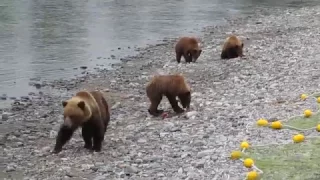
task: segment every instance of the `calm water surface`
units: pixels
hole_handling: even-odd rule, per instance
[[[272,6],[287,5],[301,5],[308,0],[299,0],[293,1],[283,0],[176,0],[69,0],[1,0],[0,5],[0,95],[5,94],[9,97],[19,97],[27,94],[34,89],[28,85],[30,78],[41,78],[41,80],[48,80],[73,77],[82,71],[73,69],[76,67],[85,66],[92,68],[99,64],[108,65],[119,62],[119,58],[133,53],[133,47],[154,43],[166,37],[174,37],[188,34],[193,30],[198,31],[204,26],[224,23],[224,18],[245,13],[249,14],[254,7],[266,5]],[[117,57],[114,59],[110,58],[111,54]]]

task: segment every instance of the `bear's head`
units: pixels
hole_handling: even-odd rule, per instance
[[[192,60],[192,62],[196,62],[196,61],[199,57],[201,55],[202,51],[201,49],[195,48],[196,49],[189,50],[188,53],[189,58],[193,59]]]
[[[188,109],[190,108],[191,96],[191,92],[189,91],[187,92],[181,93],[178,97],[182,106],[184,107],[182,108],[186,108]]]
[[[241,45],[236,46],[237,55],[241,57],[244,56],[243,53],[243,49],[244,45],[242,42]]]
[[[64,109],[63,115],[64,117],[64,125],[70,128],[76,128],[83,124],[82,123],[87,121],[91,117],[92,113],[90,108],[86,102],[82,99],[78,97],[72,97],[71,99],[62,102],[62,105]]]

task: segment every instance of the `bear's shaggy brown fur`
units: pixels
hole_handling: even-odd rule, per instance
[[[158,107],[161,101],[163,96],[167,97],[173,109],[176,113],[181,113],[185,111],[183,109],[179,107],[178,102],[175,97],[178,97],[183,107],[184,108],[188,108],[190,107],[191,95],[190,88],[185,79],[181,74],[176,74],[174,75],[157,75],[153,77],[146,87],[146,92],[151,104],[148,110],[149,113],[154,116],[158,116],[164,112],[163,110],[159,110]]]
[[[243,48],[244,44],[243,43],[237,36],[233,35],[230,35],[225,41],[223,46],[221,55],[221,59],[230,59],[240,57],[244,56],[243,55]]]
[[[57,153],[61,151],[64,144],[70,140],[74,132],[78,127],[82,127],[82,136],[84,140],[85,144],[85,148],[93,150],[98,152],[101,151],[101,147],[108,124],[110,120],[110,115],[108,105],[103,95],[100,91],[80,91],[74,96],[70,99],[61,103],[64,109],[63,116],[64,114],[64,122],[61,126],[57,136],[56,141],[55,147],[53,152]]]
[[[182,55],[187,63],[194,62],[198,59],[202,51],[202,50],[199,46],[199,42],[196,38],[192,37],[183,37],[181,38],[180,38],[175,47],[176,57],[177,62],[180,63],[181,59]]]

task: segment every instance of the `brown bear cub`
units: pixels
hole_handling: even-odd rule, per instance
[[[225,40],[222,51],[221,55],[221,59],[230,59],[240,57],[244,56],[243,55],[243,48],[244,44],[242,42],[237,36],[233,35],[231,35]]]
[[[187,63],[194,62],[198,59],[202,51],[202,50],[199,45],[199,41],[196,38],[192,37],[183,37],[181,38],[180,38],[175,47],[176,57],[177,62],[180,63],[181,59],[182,55]]]
[[[70,99],[61,103],[64,109],[64,122],[61,126],[57,136],[56,141],[55,147],[53,153],[59,153],[62,149],[66,142],[70,140],[74,132],[77,128],[82,127],[82,136],[85,143],[84,147],[97,152],[101,151],[102,144],[107,127],[110,120],[110,117],[108,105],[102,93],[98,91],[80,91],[74,96]]]
[[[188,84],[186,83],[185,79],[182,75],[178,74],[174,75],[157,75],[153,77],[146,87],[146,92],[151,104],[148,110],[149,113],[154,116],[158,116],[162,114],[164,111],[158,109],[158,105],[159,105],[161,101],[163,96],[167,97],[173,109],[176,113],[181,113],[185,111],[180,107],[179,106],[176,97],[178,97],[183,107],[184,108],[188,108],[190,107],[191,95],[190,88]]]

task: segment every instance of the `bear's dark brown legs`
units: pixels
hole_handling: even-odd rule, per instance
[[[237,48],[235,47],[233,48],[231,48],[230,51],[228,55],[230,59],[237,58],[238,56]]]
[[[93,140],[93,147],[92,149],[97,152],[100,152],[102,147],[102,143],[104,139],[104,135],[105,133],[100,130],[96,129],[94,133]]]
[[[162,114],[165,111],[161,110],[160,109],[159,111],[158,106],[160,103],[162,99],[162,95],[159,96],[155,98],[151,99],[150,98],[151,104],[148,110],[149,113],[154,116],[158,116]]]
[[[226,50],[221,53],[221,59],[230,59],[237,58],[239,56],[238,53],[237,48],[230,48]]]
[[[171,94],[166,94],[167,99],[168,97],[169,102],[171,105],[173,109],[176,113],[181,113],[185,111],[180,107],[179,107],[177,99],[176,101],[176,96],[170,95]]]
[[[91,129],[93,128],[89,126],[91,125],[87,125],[87,124],[83,126],[82,129],[82,136],[85,143],[84,148],[88,149],[92,149],[92,145],[93,131]]]
[[[74,128],[70,128],[66,126],[63,125],[61,126],[56,139],[56,144],[53,152],[55,153],[59,153],[62,149],[62,148],[66,143],[67,142],[70,140],[73,134],[73,133],[75,130]]]
[[[180,53],[176,53],[176,59],[179,64],[181,61],[182,54]]]
[[[227,59],[228,57],[226,51],[223,51],[221,54],[221,59]]]
[[[183,55],[186,62],[188,63],[192,62],[192,56],[190,56],[183,54],[185,55]]]

